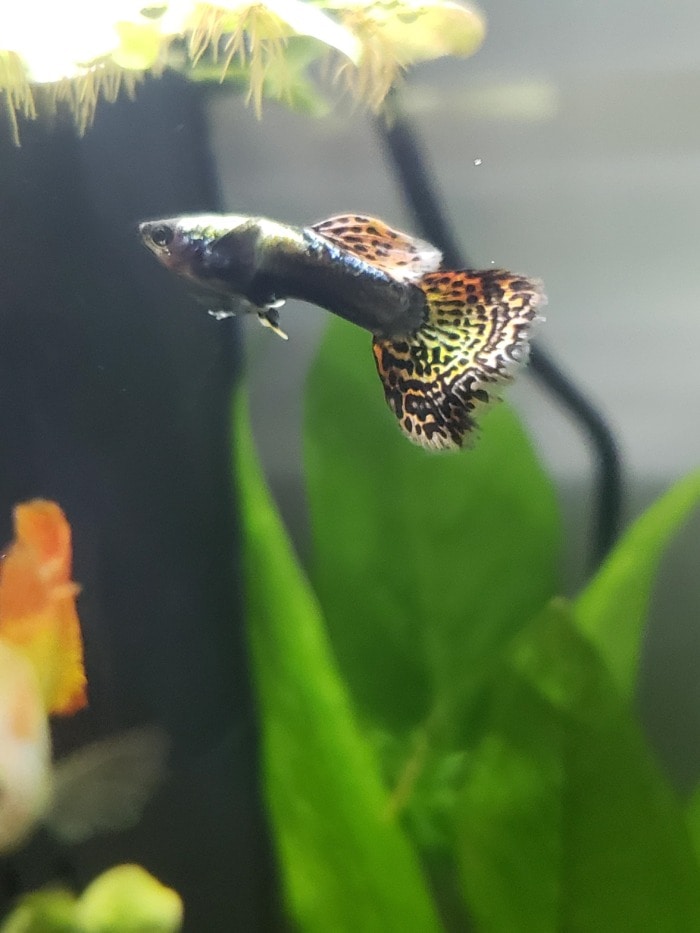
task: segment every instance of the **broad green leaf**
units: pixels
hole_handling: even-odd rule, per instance
[[[472,449],[455,454],[428,453],[407,441],[387,407],[371,354],[371,336],[345,322],[333,320],[309,378],[305,432],[307,479],[314,536],[313,582],[325,614],[342,671],[348,679],[354,696],[365,712],[396,730],[412,726],[434,706],[476,689],[478,679],[505,640],[549,600],[555,588],[559,523],[553,490],[514,415],[502,404],[484,418],[483,434]]]
[[[687,804],[686,809],[686,820],[691,838],[699,864],[700,864],[700,787],[697,787]]]
[[[521,634],[489,687],[490,710],[483,739],[474,752],[459,811],[459,851],[466,897],[482,929],[543,933],[634,930],[674,931],[700,929],[700,875],[679,803],[657,769],[626,700],[622,698],[590,643],[577,631],[570,612],[562,603],[554,604]]]
[[[467,759],[469,763],[468,777],[456,807],[457,839],[456,847],[462,873],[464,896],[480,930],[548,932],[565,928],[558,926],[562,831],[563,773],[562,729],[559,720],[522,681],[507,672],[501,672],[498,695],[494,697],[488,729],[483,739]]]
[[[96,878],[85,890],[78,903],[77,909],[78,929],[87,933],[161,933],[176,933],[182,928],[183,904],[178,894],[160,882],[140,866],[133,864],[122,864],[109,869]]]
[[[303,933],[373,933],[428,933],[440,928],[415,855],[400,827],[388,817],[388,798],[380,780],[373,752],[360,731],[329,645],[320,608],[292,550],[260,474],[243,400],[237,405],[235,458],[243,522],[248,620],[253,666],[262,722],[265,787],[289,908]]]
[[[618,687],[626,697],[631,696],[635,686],[641,643],[653,581],[661,557],[672,536],[700,501],[700,470],[681,480],[648,509],[630,528],[608,557],[600,570],[578,599],[576,605],[576,617],[580,628],[594,643],[604,659]]]

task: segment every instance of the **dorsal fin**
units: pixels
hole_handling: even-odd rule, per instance
[[[400,281],[416,281],[424,274],[437,271],[440,267],[442,256],[439,250],[425,241],[393,229],[382,221],[361,215],[350,214],[336,216],[312,225],[311,229],[344,250],[352,253],[364,261],[380,269]]]

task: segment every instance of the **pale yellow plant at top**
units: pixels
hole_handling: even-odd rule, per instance
[[[290,36],[296,34],[292,27],[266,5],[257,3],[241,6],[235,11],[225,8],[215,8],[200,3],[188,21],[188,52],[191,63],[195,68],[206,52],[217,62],[221,53],[221,64],[220,81],[224,80],[235,58],[248,70],[249,85],[246,100],[253,103],[256,114],[261,117],[265,77],[270,71],[283,75],[286,43]]]
[[[9,117],[11,133],[15,143],[19,143],[19,133],[17,121],[17,113],[21,114],[24,118],[32,119],[36,118],[36,109],[30,83],[27,77],[22,61],[17,53],[9,51],[0,51],[0,93],[4,99],[3,102]]]
[[[483,17],[470,6],[451,0],[355,0],[349,4],[333,0],[265,0],[257,3],[223,0],[217,3],[176,0],[149,3],[144,0],[59,0],[41,7],[12,3],[0,5],[0,108],[7,112],[14,141],[19,142],[18,115],[30,120],[65,103],[81,133],[91,124],[99,98],[113,101],[122,89],[131,96],[145,74],[159,75],[170,65],[193,75],[206,54],[213,63],[221,62],[220,81],[230,74],[247,82],[247,98],[260,116],[264,94],[292,100],[291,82],[299,77],[299,67],[286,69],[288,41],[306,36],[318,45],[318,55],[311,54],[310,61],[332,51],[341,57],[337,72],[354,97],[376,110],[403,70],[415,62],[447,55],[470,55],[481,45],[485,30]]]
[[[353,94],[375,110],[379,109],[389,90],[408,66],[423,61],[452,55],[466,57],[477,51],[485,36],[485,23],[481,14],[474,8],[466,4],[447,0],[359,0],[335,6],[331,0],[326,8],[334,10],[340,21],[360,39],[364,50],[358,67],[343,62],[338,71]]]

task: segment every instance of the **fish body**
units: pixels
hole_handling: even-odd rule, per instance
[[[344,248],[312,227],[300,229],[263,218],[245,217],[238,215],[205,215],[167,219],[140,224],[140,232],[145,244],[169,270],[226,301],[242,297],[256,312],[276,311],[287,298],[296,298],[321,306],[358,325],[387,335],[407,334],[421,324],[425,316],[425,300],[421,290],[365,259],[359,253]]]
[[[428,449],[447,449],[463,447],[472,434],[479,410],[500,396],[500,389],[513,378],[514,370],[527,358],[531,328],[545,299],[540,282],[501,270],[474,271],[441,269],[441,252],[427,242],[393,229],[378,219],[353,214],[336,216],[302,229],[266,219],[239,215],[186,216],[145,222],[139,226],[142,240],[164,266],[224,303],[223,314],[232,313],[236,302],[243,302],[243,310],[255,310],[263,323],[285,336],[278,328],[278,310],[287,298],[301,299],[324,308],[372,332],[375,361],[387,401],[408,439]]]

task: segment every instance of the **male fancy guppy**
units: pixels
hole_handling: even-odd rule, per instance
[[[453,271],[441,269],[441,252],[427,242],[393,229],[377,219],[352,214],[334,217],[300,229],[262,218],[233,215],[188,216],[144,222],[138,227],[144,242],[166,268],[194,283],[221,303],[214,316],[256,311],[262,323],[286,338],[278,324],[278,310],[288,297],[314,303],[372,332],[374,356],[387,401],[409,439],[428,449],[461,448],[475,427],[475,414],[499,396],[500,387],[512,380],[515,368],[527,358],[531,328],[545,299],[540,282],[501,270]]]

